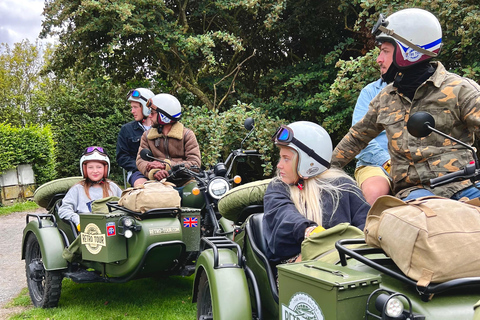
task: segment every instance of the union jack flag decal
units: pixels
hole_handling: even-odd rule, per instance
[[[198,218],[196,217],[184,217],[183,220],[183,227],[187,228],[190,227],[197,227],[198,225]]]

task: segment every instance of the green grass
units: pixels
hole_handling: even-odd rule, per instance
[[[111,284],[101,283],[79,284],[75,283],[69,279],[64,279],[62,285],[62,291],[58,307],[50,309],[33,308],[30,301],[27,290],[25,290],[6,307],[21,306],[26,306],[30,308],[8,319],[67,319],[76,320],[97,319],[101,320],[120,319],[143,319],[190,320],[196,318],[196,304],[192,304],[192,292],[193,276],[187,277],[177,277],[140,279],[121,284]]]
[[[31,201],[25,201],[27,202],[22,202],[16,203],[10,206],[0,206],[0,216],[11,214],[11,213],[16,212],[32,211],[37,209],[40,208],[35,202]]]

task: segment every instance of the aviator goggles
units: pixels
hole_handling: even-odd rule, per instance
[[[167,118],[168,119],[171,121],[175,121],[175,123],[178,119],[174,118],[176,117],[171,116],[163,110],[153,104],[152,99],[151,99],[149,100],[148,100],[146,105],[149,110],[150,108],[151,113],[154,114],[158,113],[160,114],[163,121],[166,122]]]
[[[141,95],[141,93],[137,90],[133,89],[129,91],[127,95],[127,99],[129,99],[131,97],[135,99],[143,99],[146,103],[148,99],[147,99]]]
[[[88,147],[84,150],[83,155],[89,155],[96,151],[101,154],[107,156],[107,154],[104,148],[96,146],[91,146],[89,147]]]
[[[278,128],[276,132],[272,137],[272,141],[279,145],[288,146],[290,143],[296,146],[305,153],[312,158],[325,167],[330,169],[330,162],[326,160],[319,155],[312,149],[307,146],[303,143],[295,138],[292,129],[287,126],[282,125]]]

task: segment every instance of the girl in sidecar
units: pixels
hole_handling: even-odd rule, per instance
[[[78,213],[85,213],[92,212],[92,205],[93,201],[112,196],[120,197],[122,192],[118,185],[107,178],[110,172],[110,161],[108,155],[102,147],[92,146],[85,149],[80,160],[80,169],[83,180],[71,187],[63,199],[62,204],[58,210],[58,214],[60,218],[73,221],[76,226],[78,231],[80,231],[80,218]]]
[[[277,177],[271,181],[265,193],[264,204],[263,232],[267,242],[266,254],[268,259],[275,264],[301,261],[301,244],[311,233],[325,230],[341,223],[348,223],[363,230],[367,213],[370,207],[353,179],[339,169],[329,169],[332,150],[331,140],[327,132],[320,126],[311,122],[301,121],[285,126],[281,126],[272,138],[280,150],[280,159],[277,165]]]

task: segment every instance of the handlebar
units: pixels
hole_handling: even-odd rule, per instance
[[[243,150],[241,151],[245,154],[256,154],[259,152],[256,150]]]
[[[433,188],[453,182],[458,181],[466,180],[467,179],[480,180],[480,170],[477,170],[474,162],[473,164],[469,164],[461,170],[455,172],[449,173],[444,175],[430,180],[430,187]]]

